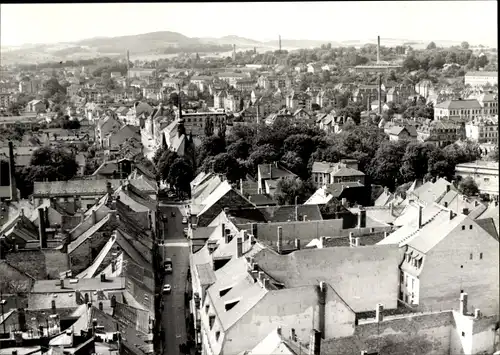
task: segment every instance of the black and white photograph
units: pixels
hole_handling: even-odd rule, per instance
[[[498,4],[494,0],[442,1],[294,1],[272,2],[17,3],[0,4],[0,355],[500,355],[500,302],[498,72]]]

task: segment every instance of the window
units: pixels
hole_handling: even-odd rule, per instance
[[[462,334],[462,337],[465,337],[465,332],[460,333]]]
[[[462,226],[462,230],[465,230],[465,226]]]
[[[237,303],[238,305],[239,300],[235,301],[229,302],[225,304],[225,311],[227,311],[231,310],[234,306],[236,306]]]
[[[208,303],[205,307],[205,310],[207,314],[209,311],[209,306]]]
[[[473,254],[471,252],[470,254],[470,260],[474,259],[473,258]]]
[[[216,341],[218,341],[220,336],[220,331],[217,331],[215,334]]]
[[[471,225],[470,224],[469,229],[472,229],[474,227]]]
[[[220,298],[221,297],[222,297],[226,294],[231,290],[231,287],[228,288],[224,289],[223,289],[219,291]]]
[[[483,255],[482,251],[479,255],[479,259],[482,260],[483,259]]]
[[[209,317],[209,325],[211,331],[215,322],[215,317],[216,316],[212,315],[210,316]]]

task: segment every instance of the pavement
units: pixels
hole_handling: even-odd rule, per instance
[[[187,342],[186,317],[186,308],[184,298],[184,294],[186,290],[188,267],[189,269],[189,245],[187,240],[183,234],[183,229],[187,226],[182,224],[182,213],[178,206],[161,205],[160,210],[166,218],[166,226],[163,227],[163,232],[164,244],[159,248],[163,258],[172,258],[173,272],[165,276],[164,280],[164,284],[170,284],[172,288],[171,294],[162,295],[164,302],[164,308],[162,316],[162,321],[165,332],[164,355],[179,355],[179,345]],[[170,214],[175,211],[175,218]]]

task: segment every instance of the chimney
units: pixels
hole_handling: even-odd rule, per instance
[[[236,256],[237,258],[241,258],[243,253],[243,239],[241,238],[237,238],[237,251]]]
[[[297,239],[296,237],[295,242],[295,249],[300,250],[301,245],[300,244],[300,239]]]
[[[240,179],[240,192],[242,196],[244,194],[243,189],[243,181],[244,180]]]
[[[359,237],[355,237],[357,238],[354,238],[354,246],[357,247],[359,246]]]
[[[281,338],[282,334],[282,330],[281,326],[278,326],[277,329],[277,333]]]
[[[376,306],[376,322],[378,323],[382,321],[383,321],[383,308],[384,310],[383,304],[379,303]]]
[[[381,63],[380,62],[380,36],[377,36],[377,64]]]
[[[279,34],[279,54],[281,54],[282,46],[281,41],[281,37]]]
[[[360,209],[358,216],[358,228],[365,228],[366,226],[366,210],[362,209]]]
[[[280,252],[281,254],[283,245],[282,227],[280,226],[278,226],[277,231],[277,250],[279,254]]]
[[[464,215],[468,215],[469,213],[469,209],[467,208],[463,208],[462,214],[463,212]]]
[[[258,279],[262,284],[263,282],[263,281],[265,277],[265,275],[263,271],[258,271]]]
[[[325,248],[326,237],[324,236],[320,236],[320,241],[319,245],[320,244],[319,248]]]
[[[467,293],[461,293],[460,298],[460,314],[465,315],[467,315],[467,305],[468,297]]]
[[[321,349],[321,332],[315,329],[314,328],[311,332],[310,336],[309,351],[309,355],[320,355]]]
[[[62,277],[60,280],[60,288],[63,289],[64,289],[64,280]]]
[[[481,316],[481,314],[480,309],[475,309],[474,312],[474,317],[475,319],[479,319]]]
[[[392,202],[390,205],[390,215],[393,216],[393,213],[394,205]]]
[[[447,208],[448,206],[448,202],[444,202],[444,207]]]
[[[43,249],[47,248],[47,241],[45,223],[45,211],[42,207],[38,209],[39,227],[39,238],[40,248]]]
[[[104,273],[100,275],[100,278],[101,282],[105,282],[106,280],[106,276]]]
[[[98,307],[100,311],[103,311],[103,302],[101,302],[103,301],[99,302]]]
[[[446,192],[450,192],[451,188],[451,185],[447,184],[449,185],[446,185]]]
[[[341,202],[343,206],[347,208],[347,199],[346,198],[342,198]]]
[[[384,239],[387,238],[388,234],[388,232],[386,231],[384,231]]]
[[[421,229],[423,225],[422,216],[423,208],[424,207],[419,205],[418,210],[419,208],[418,213],[418,229]]]
[[[27,329],[26,324],[26,316],[24,308],[18,308],[18,318],[19,330],[24,331],[28,330]]]
[[[54,300],[51,301],[51,305],[52,313],[55,314],[56,314],[57,309],[56,308],[56,301]]]
[[[454,218],[454,214],[452,210],[449,211],[449,216],[450,218],[448,219],[452,220]]]
[[[270,280],[268,278],[264,278],[263,281],[263,288],[267,290],[271,289],[270,288]]]
[[[382,102],[381,85],[381,74],[379,74],[378,77],[378,113],[381,117],[382,113]]]
[[[15,177],[15,164],[14,153],[13,144],[10,140],[8,144],[9,150],[9,172],[10,200],[12,201],[16,201],[18,200],[16,184]]]
[[[107,181],[106,184],[106,191],[108,194],[112,194],[113,192],[112,186],[110,181]]]

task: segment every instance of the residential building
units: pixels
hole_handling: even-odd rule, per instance
[[[492,86],[498,83],[498,72],[475,71],[465,73],[465,85],[470,85],[474,87],[479,86],[484,86],[488,84]]]
[[[465,138],[465,126],[462,124],[447,120],[433,120],[435,121],[426,122],[417,128],[417,137],[418,141],[431,143],[439,147],[444,147],[457,141]]]
[[[8,108],[9,107],[11,102],[12,102],[12,95],[9,93],[0,93],[0,107],[4,108]]]
[[[365,174],[358,170],[358,161],[351,159],[343,159],[338,163],[318,162],[314,161],[312,168],[312,178],[317,184],[322,185],[334,184],[335,183],[352,182],[357,181],[364,185]]]
[[[297,177],[297,175],[291,172],[283,166],[278,162],[275,162],[270,164],[259,164],[257,171],[258,193],[265,193],[269,195],[273,196],[277,186],[277,182],[282,178],[287,179],[293,179]]]
[[[395,125],[390,128],[390,129],[388,133],[390,142],[391,141],[410,140],[412,140],[410,141],[417,140],[417,131],[415,127],[410,125],[404,126]]]
[[[21,93],[32,94],[36,94],[41,88],[41,84],[39,80],[33,79],[25,78],[20,81],[19,86],[19,92]]]
[[[304,108],[307,110],[311,111],[312,99],[310,95],[304,92],[298,92],[292,91],[286,98],[286,106],[292,110],[296,110],[300,108]]]
[[[176,90],[180,89],[179,88],[179,86],[182,86],[183,82],[183,80],[181,79],[171,78],[167,78],[162,81],[162,86],[168,88],[172,88]]]
[[[249,77],[248,75],[240,73],[221,73],[217,75],[219,79],[227,83],[231,86],[236,87],[237,82],[240,80],[248,79]]]
[[[434,108],[434,118],[438,120],[445,119],[457,121],[468,121],[474,119],[483,115],[483,108],[477,99],[460,99],[458,100],[448,100],[437,104]]]
[[[480,143],[487,143],[489,142],[494,143],[498,143],[498,116],[493,117],[487,117],[477,118],[465,124],[465,132],[466,138],[474,141]]]
[[[458,214],[440,205],[432,204],[425,207],[419,206],[419,213],[417,217],[397,230],[381,241],[378,245],[396,244],[405,252],[400,268],[400,284],[399,299],[410,305],[418,305],[423,309],[428,310],[432,309],[441,310],[452,309],[456,303],[457,295],[466,292],[474,301],[474,308],[479,309],[484,315],[498,315],[499,303],[497,295],[499,284],[498,260],[499,254],[498,241],[472,219],[463,214]]]
[[[128,72],[128,77],[133,78],[142,78],[155,77],[156,75],[156,69],[142,68],[130,68]]]
[[[476,162],[458,164],[455,168],[455,173],[463,178],[472,177],[478,186],[480,193],[489,195],[497,200],[499,196],[499,162],[481,161],[474,161]]]
[[[33,100],[29,102],[28,102],[26,106],[26,112],[37,113],[44,111],[45,111],[46,107],[45,103],[41,100]]]
[[[425,98],[428,98],[434,91],[434,86],[430,80],[425,79],[421,81],[415,85],[415,92],[419,95]]]
[[[478,101],[482,107],[482,114],[487,117],[492,116],[498,115],[498,94],[492,93],[494,92],[488,91],[490,92],[485,92],[477,96]]]
[[[239,90],[246,90],[250,91],[251,90],[255,87],[256,83],[254,80],[250,79],[242,79],[244,80],[240,80],[236,81],[236,83],[235,88]]]

